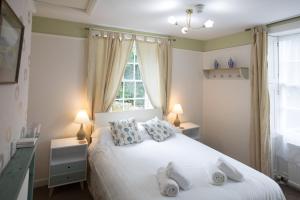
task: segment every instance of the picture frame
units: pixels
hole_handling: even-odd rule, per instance
[[[23,43],[24,35],[24,30],[25,28],[22,22],[18,17],[13,10],[5,0],[0,0],[0,84],[13,84],[18,83],[19,73],[21,60]]]

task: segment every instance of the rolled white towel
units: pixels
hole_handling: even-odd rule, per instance
[[[166,196],[173,197],[177,196],[177,195],[179,191],[179,187],[177,183],[173,180],[168,177],[166,173],[166,168],[165,168],[162,167],[157,170],[157,175],[156,175],[160,190],[160,192],[161,194]]]
[[[244,180],[243,174],[237,169],[232,165],[224,159],[223,158],[219,158],[217,162],[217,167],[227,175],[227,177],[235,181],[237,181],[239,182]]]
[[[211,180],[211,183],[214,185],[218,185],[218,186],[222,185],[227,181],[227,177],[226,174],[219,169],[215,166],[208,168],[208,173]]]
[[[191,184],[189,180],[185,177],[178,167],[172,162],[169,162],[169,163],[166,170],[167,170],[167,176],[172,179],[176,181],[180,188],[184,190],[189,190],[191,188]]]

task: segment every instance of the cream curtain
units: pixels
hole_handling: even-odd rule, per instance
[[[142,77],[145,87],[145,89],[153,106],[157,108],[161,108],[164,114],[168,114],[167,113],[169,98],[171,78],[171,47],[169,41],[151,42],[146,41],[136,40],[137,51],[140,61],[140,68]]]
[[[89,35],[89,41],[88,64],[88,87],[87,94],[90,107],[90,111],[94,114],[96,112],[107,112],[114,100],[121,81],[128,58],[133,45],[133,39],[126,39],[122,34],[114,33],[100,34],[96,34],[91,31]]]
[[[267,52],[267,33],[265,27],[255,27],[252,31],[253,40],[251,54],[251,121],[251,129],[250,142],[251,162],[253,167],[267,175],[270,175],[271,171],[271,157],[270,134],[270,130],[269,111],[270,107],[269,102],[268,85]]]
[[[162,109],[164,113],[164,114],[168,114],[171,85],[172,69],[172,47],[169,41],[162,41],[164,42],[158,44],[158,58],[160,69],[160,82],[161,102]]]

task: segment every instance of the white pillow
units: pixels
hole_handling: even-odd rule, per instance
[[[136,123],[138,124],[138,130],[141,136],[144,141],[147,140],[151,140],[152,139],[150,135],[149,135],[147,131],[143,125],[145,123],[140,122]]]
[[[111,133],[111,130],[109,126],[105,127],[98,128],[93,132],[91,136],[92,138],[92,140],[98,140],[101,144],[105,144],[114,145]]]

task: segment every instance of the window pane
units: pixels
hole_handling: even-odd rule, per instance
[[[135,55],[133,50],[130,54],[129,59],[130,60],[127,62],[132,63],[134,62],[134,59]]]
[[[134,76],[133,78],[133,64],[128,64],[125,69],[124,75],[124,79],[127,80],[133,80]]]
[[[134,82],[125,82],[124,85],[125,83],[124,92],[124,98],[134,98]]]
[[[135,79],[137,80],[141,80],[141,76],[139,66],[137,63],[135,66]]]
[[[123,111],[123,105],[122,101],[117,100],[116,99],[112,105],[112,111],[114,112],[118,112]]]
[[[135,106],[137,109],[141,109],[145,108],[145,104],[144,106],[145,102],[144,99],[140,99],[142,100],[136,100],[135,105]]]
[[[139,98],[144,98],[145,94],[145,92],[144,87],[142,82],[136,82],[136,97]]]
[[[134,100],[124,100],[124,110],[134,110]]]
[[[123,97],[123,82],[121,82],[119,89],[117,94],[116,99],[122,99]]]

